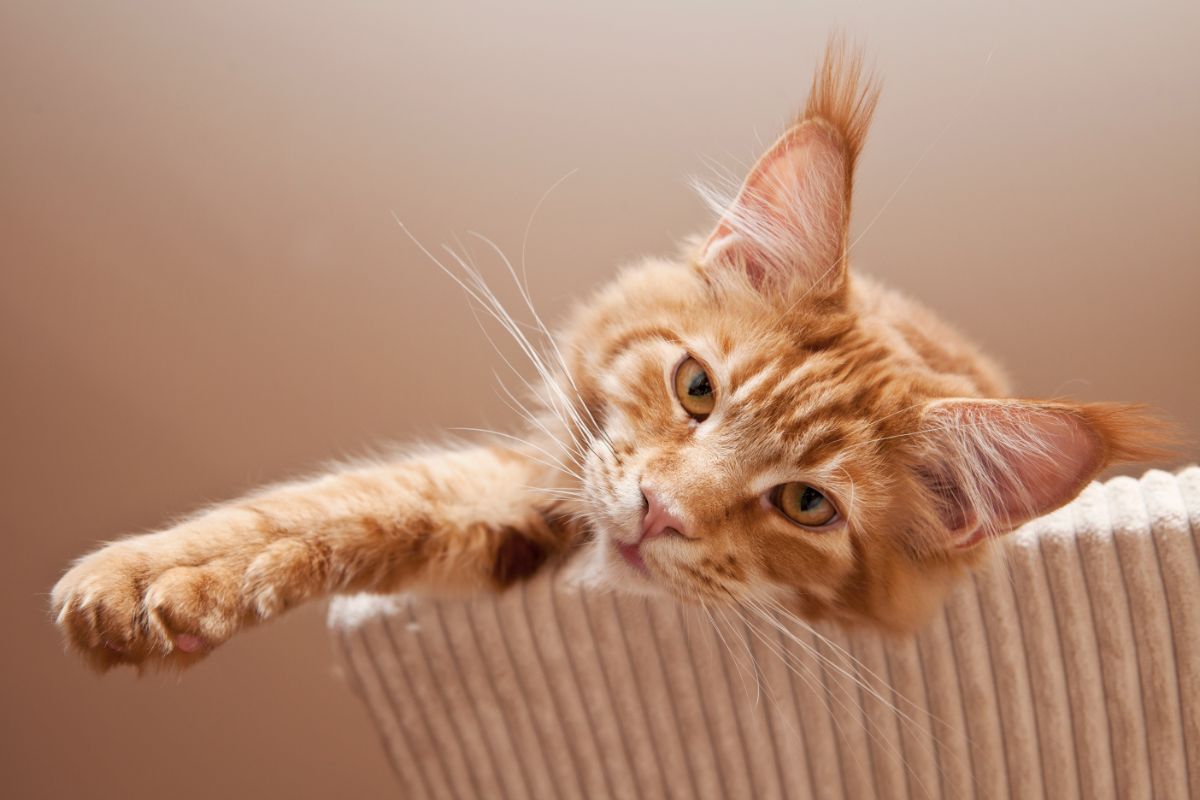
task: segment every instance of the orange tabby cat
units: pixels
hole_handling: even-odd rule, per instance
[[[639,263],[579,307],[544,359],[529,348],[544,380],[529,430],[505,443],[422,453],[389,462],[352,466],[311,481],[276,486],[199,514],[165,531],[119,540],[80,560],[53,588],[53,612],[72,644],[98,668],[123,663],[188,665],[244,627],[331,592],[503,588],[570,550],[584,576],[622,589],[668,591],[682,598],[728,601],[771,599],[804,613],[903,629],[919,623],[958,574],[981,559],[991,539],[1071,500],[1100,470],[1117,460],[1152,458],[1157,425],[1130,406],[1003,399],[1006,383],[994,364],[925,309],[846,269],[853,171],[878,94],[856,60],[831,47],[800,119],[759,160],[707,239],[691,243],[680,258]]]

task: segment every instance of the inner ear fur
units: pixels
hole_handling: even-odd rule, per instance
[[[755,164],[733,200],[726,202],[714,196],[707,197],[722,216],[700,250],[699,263],[711,269],[741,273],[757,288],[800,289],[807,293],[836,294],[845,286],[847,240],[854,169],[879,95],[875,80],[863,76],[861,53],[848,51],[840,40],[833,40],[815,76],[807,105],[795,123]]]
[[[1120,404],[1077,404],[1015,400],[948,399],[928,404],[920,418],[918,477],[930,497],[944,532],[944,544],[958,549],[972,547],[988,537],[1004,534],[1069,502],[1106,467],[1119,462],[1158,460],[1167,454],[1170,435],[1165,425],[1141,406]]]

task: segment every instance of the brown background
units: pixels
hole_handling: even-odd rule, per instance
[[[317,606],[240,638],[183,678],[94,677],[63,653],[45,612],[47,591],[69,560],[105,538],[162,524],[170,515],[390,438],[432,437],[445,426],[506,425],[511,417],[491,387],[498,362],[457,290],[396,228],[392,210],[431,246],[478,229],[515,256],[538,197],[574,169],[541,209],[529,240],[528,271],[538,305],[551,318],[624,259],[659,250],[708,221],[685,181],[713,160],[739,172],[801,99],[823,38],[838,25],[867,41],[886,77],[886,93],[859,177],[856,264],[924,299],[1003,358],[1026,394],[1150,401],[1197,432],[1200,168],[1200,5],[930,4],[673,3],[499,4],[344,2],[4,2],[0,9],[0,327],[4,641],[0,767],[6,797],[31,797],[378,796],[389,792],[389,772],[363,712],[336,676]],[[476,242],[480,267],[502,285],[501,265]]]

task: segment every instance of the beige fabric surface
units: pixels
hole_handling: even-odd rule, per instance
[[[1200,467],[1173,474],[1157,471],[1092,486],[1070,506],[1026,526],[1008,539],[1003,559],[962,586],[920,635],[898,639],[728,610],[694,608],[667,600],[584,592],[551,573],[499,596],[446,600],[404,596],[339,598],[329,619],[347,675],[369,707],[401,783],[400,796],[419,798],[1051,798],[1200,798],[1200,560],[1195,532],[1200,524]]]

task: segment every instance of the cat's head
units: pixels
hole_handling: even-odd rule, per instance
[[[957,574],[978,561],[989,541],[1071,500],[1099,471],[1115,460],[1151,457],[1155,428],[1135,408],[986,398],[1004,394],[1003,381],[987,359],[921,308],[847,273],[847,235],[854,166],[877,95],[856,62],[832,48],[816,78],[805,113],[757,162],[709,236],[676,261],[652,261],[631,269],[581,309],[567,337],[573,395],[579,395],[596,433],[582,458],[584,505],[604,574],[623,586],[655,586],[687,599],[786,603],[807,613],[906,627],[920,620]]]

